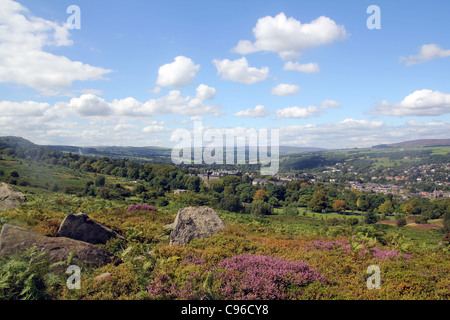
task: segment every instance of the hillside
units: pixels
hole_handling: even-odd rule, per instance
[[[120,264],[111,263],[101,267],[82,267],[82,289],[72,290],[66,287],[67,274],[51,274],[52,283],[48,278],[49,265],[40,262],[35,266],[34,256],[29,252],[0,259],[0,299],[20,298],[66,300],[136,300],[141,299],[160,300],[199,299],[234,300],[248,299],[317,300],[336,300],[449,299],[450,278],[435,275],[450,273],[448,240],[444,235],[450,227],[450,200],[415,198],[404,200],[397,196],[345,189],[337,185],[313,182],[306,178],[279,185],[253,185],[250,176],[227,175],[206,183],[186,169],[167,164],[156,164],[81,155],[38,146],[19,138],[0,138],[0,180],[23,192],[28,200],[15,209],[0,211],[0,225],[14,225],[51,238],[55,237],[62,222],[68,214],[83,213],[122,236],[97,246],[122,259]],[[207,206],[214,209],[226,225],[226,229],[211,237],[193,240],[184,246],[170,245],[168,224],[173,222],[179,209],[189,206]],[[382,281],[380,290],[367,289],[368,269],[371,265],[380,266]],[[310,154],[320,158],[305,159],[305,166],[317,161],[322,165],[334,159],[327,158],[330,151]],[[350,157],[360,161],[368,155],[354,150],[334,154],[344,159]],[[37,270],[30,278],[29,270]]]
[[[397,143],[378,145],[372,147],[374,148],[418,148],[433,147],[446,146],[450,146],[450,139],[418,139],[420,140],[416,140],[406,141]]]

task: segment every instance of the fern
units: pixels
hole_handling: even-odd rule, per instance
[[[67,262],[60,262],[51,264],[48,255],[44,252],[40,252],[38,248],[33,247],[24,251],[0,260],[0,299],[7,300],[38,300],[51,298],[50,291],[57,286],[63,284],[62,276],[52,272],[51,269]]]

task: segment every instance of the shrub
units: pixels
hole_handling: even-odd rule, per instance
[[[176,195],[174,197],[175,202],[183,206],[203,206],[216,207],[217,205],[217,199],[213,196],[208,195],[199,193],[191,192],[193,191],[189,191],[187,192],[183,192]]]
[[[177,285],[181,281],[175,282],[166,274],[157,275],[146,289],[151,296],[167,299],[209,299],[232,300],[254,300],[259,299],[274,300],[298,298],[302,289],[313,283],[326,283],[325,277],[313,268],[310,268],[304,261],[291,261],[280,258],[264,255],[237,255],[230,258],[226,258],[213,267],[200,271],[201,263],[190,267],[192,271],[185,277],[184,285]]]
[[[298,214],[298,210],[297,206],[293,204],[289,204],[289,205],[283,208],[283,214],[290,216],[297,216]]]
[[[155,204],[159,207],[164,207],[169,205],[169,201],[164,197],[156,199]]]
[[[9,173],[9,176],[14,178],[18,178],[19,177],[19,173],[15,170],[11,170]]]
[[[334,218],[327,219],[326,221],[326,225],[333,226],[335,226],[343,224],[346,222],[344,219],[341,219],[333,217]]]
[[[273,213],[273,208],[270,204],[266,203],[261,200],[256,200],[246,206],[246,212],[252,215],[257,217],[260,216],[269,215]]]
[[[220,202],[220,208],[231,212],[240,212],[242,209],[242,205],[240,201],[239,197],[236,196],[231,194],[227,194]]]
[[[321,250],[332,251],[336,250],[345,252],[346,253],[350,253],[350,245],[348,241],[344,240],[314,240],[310,242],[310,246],[308,247],[307,245],[307,249],[312,248],[310,247]]]
[[[220,271],[216,277],[220,283],[217,291],[219,296],[223,299],[243,300],[252,299],[283,299],[290,298],[299,287],[303,287],[317,281],[322,283],[326,283],[325,277],[302,261],[291,261],[275,257],[263,255],[238,255],[227,259],[220,262],[217,267]]]
[[[96,178],[94,184],[96,187],[100,187],[105,185],[105,181],[106,181],[104,176],[100,176]]]
[[[401,217],[399,218],[398,218],[396,223],[398,227],[401,227],[406,225],[407,223],[406,218],[402,217]]]
[[[139,210],[146,211],[158,211],[156,207],[145,204],[134,204],[136,205],[132,205],[127,208],[127,212],[135,211]]]
[[[377,222],[378,220],[378,218],[376,214],[372,211],[368,211],[365,215],[364,217],[364,221],[368,224],[373,224]]]
[[[402,255],[399,251],[386,249],[381,249],[375,246],[372,250],[372,256],[373,258],[384,259],[395,259],[393,260],[399,259]],[[412,256],[406,253],[404,255],[403,253],[403,258],[407,259],[408,261],[411,257]]]
[[[359,219],[355,217],[351,217],[347,219],[346,220],[346,224],[353,226],[357,225],[359,223]]]

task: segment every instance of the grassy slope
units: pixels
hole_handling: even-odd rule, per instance
[[[126,213],[127,203],[122,201],[111,201],[89,197],[80,197],[51,192],[42,188],[47,184],[56,183],[76,189],[81,187],[88,181],[94,179],[93,175],[55,166],[23,162],[22,164],[7,159],[0,162],[0,167],[6,172],[17,169],[21,177],[36,186],[17,187],[27,193],[34,193],[29,202],[22,205],[19,209],[0,212],[0,223],[11,223],[18,224],[48,236],[54,236],[61,221],[67,214],[83,212],[124,236],[127,242],[112,241],[103,246],[123,259],[124,263],[118,266],[109,265],[99,269],[83,270],[83,285],[81,290],[65,290],[64,285],[53,288],[54,299],[130,299],[153,298],[146,293],[147,286],[164,273],[170,278],[168,285],[184,286],[188,276],[197,271],[200,289],[207,280],[207,269],[225,258],[240,254],[264,254],[292,260],[303,260],[326,276],[329,282],[325,285],[311,285],[302,289],[297,298],[314,299],[448,299],[450,295],[450,279],[439,276],[450,272],[449,256],[438,245],[442,235],[439,230],[415,230],[407,226],[402,228],[395,226],[382,225],[374,227],[372,231],[380,231],[386,244],[376,243],[381,248],[404,251],[412,255],[412,259],[380,259],[355,252],[346,253],[339,249],[325,250],[311,247],[312,241],[319,240],[327,241],[346,240],[346,226],[327,226],[326,218],[341,217],[336,214],[321,214],[302,211],[299,216],[285,216],[281,214],[260,218],[223,211],[218,212],[229,227],[220,234],[207,239],[195,240],[185,247],[168,246],[168,233],[162,226],[173,221],[179,206],[173,203],[154,214],[144,212]],[[380,266],[383,281],[381,290],[368,290],[366,286],[366,268],[373,263]],[[111,281],[99,282],[94,280],[95,276],[109,271],[113,275]],[[193,255],[205,263],[197,265],[188,262]],[[107,177],[107,181],[116,182],[112,177]],[[175,298],[163,295],[158,298]]]

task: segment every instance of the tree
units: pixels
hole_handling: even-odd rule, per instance
[[[200,190],[201,180],[199,177],[195,176],[191,177],[190,176],[187,182],[187,189],[192,191],[195,192],[199,192]]]
[[[369,210],[365,215],[364,220],[367,224],[376,224],[374,223],[378,222],[378,218],[376,214],[375,214],[373,210]]]
[[[236,196],[231,194],[228,194],[224,196],[224,197],[220,202],[220,208],[231,212],[240,212],[242,209],[242,205],[240,201],[239,197]]]
[[[298,214],[298,209],[296,205],[291,203],[283,209],[283,214],[290,216],[297,216]]]
[[[335,200],[333,203],[333,210],[339,213],[340,213],[346,210],[346,202],[343,200]]]
[[[105,185],[105,182],[106,180],[104,176],[100,176],[96,178],[94,184],[97,187],[101,187]]]
[[[261,189],[257,191],[256,192],[253,198],[253,201],[259,201],[257,200],[265,201],[266,197],[266,192],[263,190]]]
[[[369,202],[363,197],[359,197],[356,204],[358,209],[364,212],[368,210],[369,208]]]
[[[255,188],[250,184],[241,184],[236,187],[236,192],[242,202],[250,203],[253,199],[253,197],[255,194]]]
[[[394,212],[394,208],[392,203],[391,200],[386,200],[385,202],[378,207],[379,212],[384,215],[392,214]]]
[[[256,200],[246,206],[246,212],[252,215],[257,217],[267,215],[269,215],[273,213],[273,208],[270,204],[266,203],[261,200]]]
[[[322,210],[325,210],[328,206],[328,198],[326,194],[323,190],[319,189],[315,191],[314,191],[313,195],[311,199],[307,204],[308,209],[314,212],[322,212]]]
[[[445,233],[449,233],[450,231],[450,210],[446,210],[448,211],[443,215],[443,229]]]
[[[98,196],[103,199],[109,199],[110,195],[110,191],[108,187],[102,187],[100,188],[99,188],[98,192]]]
[[[274,207],[279,207],[280,205],[280,204],[279,200],[275,197],[274,198],[273,196],[269,198],[268,203]]]

